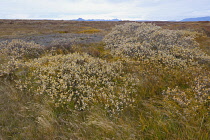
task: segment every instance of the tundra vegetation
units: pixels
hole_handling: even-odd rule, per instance
[[[187,30],[174,30],[161,27],[151,23],[141,23],[131,22],[115,26],[112,30],[107,32],[102,42],[83,44],[71,44],[63,46],[57,42],[56,46],[46,47],[32,42],[28,42],[18,39],[0,42],[0,76],[1,80],[0,85],[0,139],[82,139],[173,139],[200,139],[207,140],[210,136],[210,64],[209,48],[202,41],[209,38],[204,32],[199,32]],[[102,30],[91,27],[84,27],[79,33],[89,34],[102,32]],[[60,31],[62,34],[68,32]]]

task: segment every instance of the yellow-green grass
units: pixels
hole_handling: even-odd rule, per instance
[[[88,27],[78,32],[79,33],[89,34],[93,34],[101,32],[101,30],[95,28],[91,28],[90,26],[90,28]]]

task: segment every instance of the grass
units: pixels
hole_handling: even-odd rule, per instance
[[[77,139],[81,140],[92,139],[110,139],[125,140],[129,139],[133,140],[146,139],[195,140],[199,139],[208,140],[210,136],[210,118],[209,109],[210,105],[209,84],[209,65],[206,61],[198,66],[188,66],[185,68],[169,67],[155,63],[141,61],[131,58],[113,55],[112,50],[106,49],[106,45],[103,41],[98,43],[82,44],[74,44],[71,48],[57,47],[52,53],[50,49],[46,50],[42,49],[43,53],[37,56],[30,54],[33,58],[17,58],[15,63],[9,59],[8,55],[0,53],[1,64],[0,71],[0,139],[4,140],[11,139],[35,139],[39,140],[66,139]],[[103,98],[100,99],[101,102],[91,102],[91,106],[87,109],[83,110],[79,110],[69,107],[55,106],[53,100],[46,94],[36,94],[33,92],[35,83],[32,80],[32,88],[28,87],[21,91],[17,86],[17,80],[29,80],[31,73],[35,73],[33,67],[38,68],[38,63],[34,66],[29,66],[39,60],[45,60],[46,57],[45,66],[41,64],[42,68],[48,68],[47,65],[53,67],[60,66],[60,64],[54,65],[52,61],[55,58],[60,58],[54,62],[62,62],[67,55],[72,55],[78,60],[74,62],[83,69],[85,64],[90,60],[100,59],[100,63],[107,64],[115,63],[118,65],[112,65],[114,72],[120,71],[120,79],[126,78],[129,83],[136,83],[138,85],[130,86],[136,90],[130,96],[135,97],[135,100],[129,106],[125,107],[117,113],[110,113],[110,111],[104,108]],[[58,24],[63,23],[65,30],[55,29],[58,31],[79,32],[82,30],[93,34],[92,29],[100,29],[100,34],[106,34],[111,31],[105,25],[110,24],[112,25],[117,24],[107,22],[100,26],[96,21],[96,26],[91,22],[79,22],[80,26],[86,28],[77,28],[73,30],[66,30],[70,26],[79,26],[77,21],[72,23],[63,21],[56,22],[46,21],[32,21],[31,25],[25,21],[15,21],[7,26],[21,26],[24,24],[35,27],[37,23],[48,23],[52,27],[59,26]],[[197,36],[196,41],[200,43],[199,48],[209,55],[209,37],[206,35]],[[10,64],[18,64],[18,68],[11,72],[11,74],[9,69],[6,74],[1,72],[5,70]],[[170,28],[178,28],[176,23],[161,23],[164,29],[168,24]],[[117,86],[124,83],[118,79],[113,78],[111,82],[116,82]],[[90,55],[81,62],[84,53]],[[55,81],[58,82],[63,78],[54,76]],[[179,23],[185,27],[190,23]],[[106,83],[97,84],[104,88]],[[115,89],[117,94],[122,89]],[[115,96],[113,102],[118,101]],[[55,88],[58,92],[59,85]],[[80,58],[76,58],[76,52]],[[29,77],[23,77],[28,73]],[[71,102],[69,106],[75,105]],[[75,64],[68,61],[68,64]],[[198,23],[204,26],[204,23]],[[60,68],[57,72],[58,75],[59,70],[64,68]],[[116,62],[120,61],[120,65]],[[96,72],[100,72],[99,68]],[[46,69],[46,75],[48,74]],[[33,51],[28,52],[33,53]]]
[[[89,32],[93,33],[97,32],[97,33],[101,30],[103,30],[103,34],[107,32],[108,31],[110,31],[111,27],[113,27],[118,24],[122,24],[119,22],[93,22],[73,21],[64,21],[60,20],[56,21],[50,20],[42,20],[38,21],[34,20],[0,20],[0,37],[9,38],[14,37],[18,37],[32,35],[52,34],[57,33],[77,33],[84,30],[90,30],[90,27],[92,31],[86,31]]]
[[[98,29],[102,31],[101,34],[105,34],[111,30],[115,25],[119,25],[128,22],[128,21],[113,22],[93,21],[95,22],[89,21],[73,21],[55,20],[57,21],[49,20],[5,20],[1,19],[0,22],[0,37],[5,37],[9,38],[10,37],[17,37],[31,35],[49,34],[58,33],[58,31],[64,31],[70,33],[76,33],[82,30],[88,28],[86,27]],[[209,38],[209,22],[170,22],[159,21],[155,22],[151,22],[166,29],[178,30],[183,29],[184,29],[197,31],[202,32],[208,36]],[[152,23],[148,22],[146,23]]]
[[[200,44],[200,48],[206,52],[208,54],[210,54],[210,37],[203,35],[205,36],[198,36],[196,39],[196,41]]]
[[[77,33],[79,33],[92,34],[102,32],[98,29],[86,29],[88,30],[83,30]]]
[[[88,34],[92,34],[99,33],[102,31],[100,30],[95,28],[89,27],[79,27],[83,30],[77,32],[79,33]]]

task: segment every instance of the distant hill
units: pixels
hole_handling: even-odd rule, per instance
[[[108,20],[104,19],[86,19],[88,20],[81,18],[75,19],[77,21],[121,21],[123,20],[116,19],[112,19]]]
[[[191,18],[187,18],[180,21],[210,21],[210,16],[206,16],[208,17],[203,17]]]
[[[78,18],[78,19],[75,20],[77,21],[86,21],[82,18]]]

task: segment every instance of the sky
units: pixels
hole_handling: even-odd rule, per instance
[[[210,0],[0,0],[0,19],[44,19],[67,20],[76,19],[80,18],[87,19],[115,19],[115,18],[123,20],[156,20],[160,21],[173,20],[177,21],[186,18],[210,16]]]

